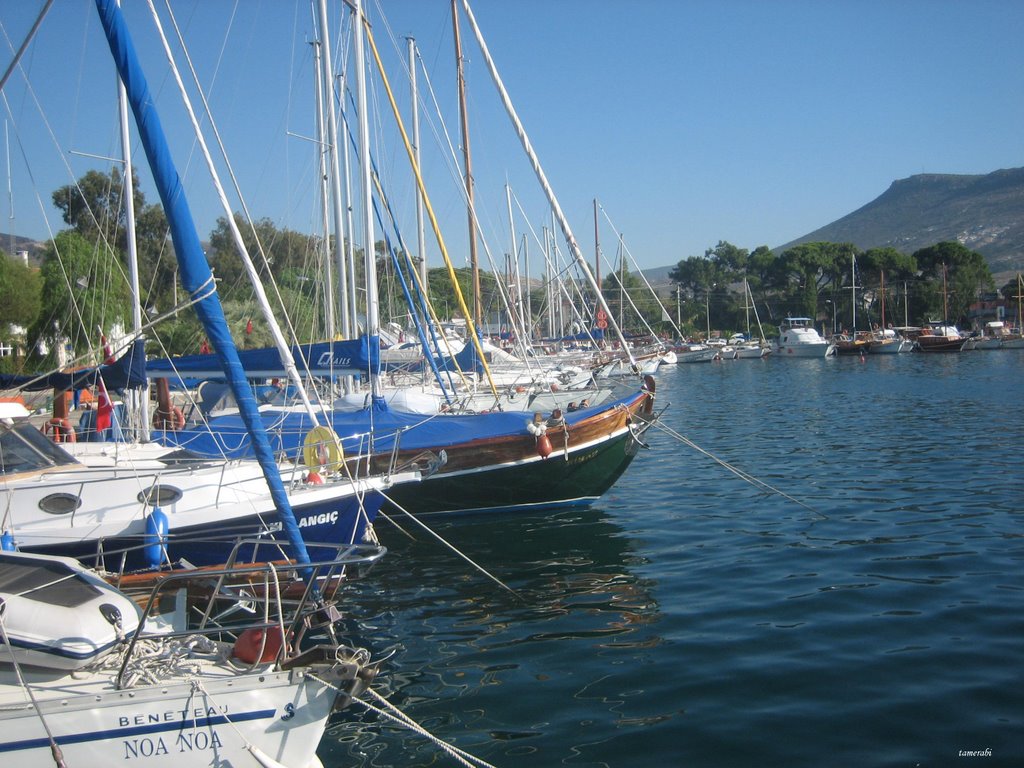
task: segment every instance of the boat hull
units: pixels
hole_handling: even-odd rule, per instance
[[[413,513],[489,509],[530,508],[592,502],[611,486],[635,455],[629,441],[637,442],[653,410],[654,378],[647,377],[644,389],[627,398],[554,417],[535,423],[525,414],[500,414],[469,416],[438,416],[416,420],[392,418],[386,429],[378,418],[369,474],[386,473],[391,466],[419,468],[423,476],[416,488],[394,487],[385,493]],[[343,441],[347,455],[358,455],[364,447],[359,432],[365,429],[365,422],[344,421],[351,415],[334,413],[333,425]],[[305,432],[299,421],[277,436],[285,453],[291,454]],[[185,439],[193,450],[201,450],[199,440],[235,441],[214,429],[202,435],[167,434],[166,438]],[[366,459],[359,462],[360,474],[367,474]]]
[[[616,435],[601,441],[570,446],[569,452],[556,450],[545,459],[535,454],[512,459],[506,463],[435,474],[415,486],[398,487],[388,494],[385,511],[401,508],[415,514],[428,514],[444,512],[493,512],[591,504],[608,490],[626,470],[640,447],[639,439],[628,427]]]
[[[834,346],[828,343],[815,344],[807,343],[806,344],[784,345],[778,345],[773,353],[784,358],[788,357],[799,358],[821,358],[829,356],[835,351]]]
[[[67,527],[59,541],[53,533],[23,530],[15,535],[21,551],[72,557],[98,565],[112,571],[145,569],[155,567],[146,543],[159,549],[158,556],[164,562],[176,562],[183,559],[196,566],[216,565],[225,562],[240,537],[266,537],[285,541],[280,515],[272,505],[265,509],[256,509],[245,515],[237,515],[228,519],[218,516],[215,508],[208,510],[205,519],[194,523],[172,524],[163,545],[154,537],[147,538],[144,522],[138,520],[124,526],[121,532],[98,536],[83,527],[78,535],[75,527]],[[303,537],[307,542],[356,543],[363,541],[368,524],[374,520],[384,501],[384,495],[373,489],[360,498],[355,495],[322,497],[306,503],[293,504],[293,512]],[[250,554],[252,548],[243,548],[239,555],[244,557]],[[168,517],[174,522],[174,512],[168,509]]]
[[[20,768],[54,768],[54,759],[40,713],[69,766],[100,766],[135,762],[156,768],[180,768],[184,765],[259,765],[249,745],[285,766],[311,766],[338,691],[300,670],[279,673],[267,668],[256,673],[215,678],[204,677],[198,690],[192,680],[114,690],[107,684],[77,683],[77,694],[70,694],[67,686],[51,697],[44,681],[33,686],[40,711],[24,706],[15,711],[0,707],[0,753],[5,761]],[[10,671],[0,672],[0,698],[17,699],[17,686],[9,683]],[[333,669],[315,669],[316,676],[345,689],[346,683]]]
[[[929,353],[956,353],[962,351],[966,340],[961,337],[920,336],[917,340],[915,349],[920,352]]]

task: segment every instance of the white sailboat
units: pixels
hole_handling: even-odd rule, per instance
[[[291,606],[274,587],[286,584],[293,573],[269,564],[164,575],[144,600],[144,608],[73,559],[0,551],[0,754],[19,768],[51,768],[55,765],[98,766],[143,758],[147,766],[228,765],[305,766],[315,764],[317,745],[333,707],[362,692],[374,673],[367,653],[331,639],[304,652],[299,649],[303,623],[315,614],[308,592]],[[247,622],[234,624],[229,631],[201,613],[199,623],[188,621],[189,587],[219,583],[217,609],[223,617],[245,604],[258,607]],[[361,567],[372,562],[374,556],[343,554],[329,568]],[[234,578],[268,587],[258,598],[231,585]],[[159,614],[161,605],[177,606],[172,614]],[[313,564],[316,574],[327,574],[324,564]]]

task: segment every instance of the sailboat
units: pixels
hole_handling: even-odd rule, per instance
[[[347,456],[370,452],[370,471],[396,459],[399,464],[429,468],[430,475],[414,489],[395,487],[387,494],[392,503],[411,512],[492,511],[592,503],[614,483],[644,445],[643,436],[654,417],[655,384],[649,377],[639,390],[594,407],[525,413],[443,414],[431,417],[399,412],[388,407],[380,389],[379,370],[371,359],[366,407],[357,411],[325,408],[322,417],[339,438],[338,453]],[[244,437],[246,422],[242,413],[210,417],[181,429],[154,432],[155,439],[205,456],[251,456],[252,446]],[[268,405],[259,414],[271,431],[274,448],[290,457],[298,456],[312,426],[308,414]],[[575,256],[602,305],[609,323],[616,326],[580,253],[532,151],[528,153]],[[463,4],[509,114],[514,114],[468,5]],[[468,340],[485,375],[488,365],[468,310],[456,292],[468,324]],[[428,199],[410,144],[406,142],[421,196]],[[367,217],[368,242],[372,242],[372,201],[366,196],[363,207]],[[363,174],[372,167],[365,142],[361,142]],[[628,364],[635,376],[636,361],[627,348]],[[392,103],[403,138],[407,138],[396,108]],[[438,235],[437,223],[428,204],[431,223]],[[365,110],[358,115],[362,133]],[[521,141],[526,133],[516,120]],[[364,195],[369,195],[369,183],[364,178]],[[372,33],[367,29],[368,40],[373,47]]]
[[[1015,329],[1005,331],[1000,338],[1000,347],[1003,349],[1024,349],[1024,311],[1022,311],[1022,300],[1024,300],[1024,278],[1021,273],[1017,273],[1017,293],[1014,297],[1017,302],[1018,317]]]
[[[884,269],[880,273],[880,316],[881,322],[880,327],[873,330],[869,339],[869,350],[871,354],[896,354],[909,350],[913,345],[901,336],[893,329],[887,326],[886,319],[886,304],[885,279]]]
[[[170,226],[183,284],[195,299],[194,308],[211,338],[246,423],[279,518],[282,540],[275,543],[307,585],[299,601],[285,601],[280,587],[292,570],[271,565],[253,567],[265,585],[259,596],[233,588],[226,572],[202,572],[218,601],[242,598],[257,620],[226,627],[224,611],[211,622],[212,601],[197,626],[189,617],[188,595],[176,588],[195,573],[171,573],[155,586],[142,610],[73,560],[6,551],[0,554],[0,747],[20,765],[97,765],[139,758],[154,766],[208,765],[212,762],[310,765],[332,709],[363,689],[374,673],[365,651],[345,647],[329,631],[325,646],[300,650],[304,628],[332,621],[315,585],[323,567],[348,567],[337,559],[325,564],[311,560],[244,377],[190,213],[124,19],[115,0],[95,0],[101,23],[128,95]],[[13,457],[29,456],[34,447],[26,443]],[[168,605],[172,616],[162,623],[157,616]]]
[[[967,340],[955,325],[949,323],[948,319],[930,321],[915,340],[915,351],[931,353],[961,352]],[[944,263],[942,267],[943,285],[943,317],[948,318],[947,268]]]
[[[856,292],[856,257],[851,255],[851,330],[838,335],[833,338],[836,355],[864,355],[870,350],[870,343],[868,335],[857,331]]]
[[[730,339],[729,345],[735,348],[735,359],[759,359],[771,353],[771,346],[766,340],[749,284],[746,278],[744,278],[744,292],[747,332],[745,337],[736,340]],[[750,309],[753,309],[759,333],[759,339],[753,339],[751,334]]]

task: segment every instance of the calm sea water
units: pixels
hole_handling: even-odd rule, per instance
[[[1024,386],[1024,352],[980,351],[949,356],[904,355],[859,359],[741,361],[681,366],[658,373],[659,402],[671,404],[663,422],[695,443],[806,505],[756,488],[663,432],[649,432],[651,449],[643,453],[595,508],[433,523],[437,531],[515,590],[514,595],[489,582],[426,536],[409,540],[380,525],[391,551],[386,562],[355,588],[348,609],[356,639],[379,655],[393,650],[376,687],[429,731],[496,766],[1024,766]],[[455,765],[428,741],[369,716],[345,715],[333,724],[319,751],[326,767]]]

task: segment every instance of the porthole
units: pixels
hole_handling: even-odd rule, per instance
[[[48,514],[61,515],[72,513],[80,507],[82,503],[81,498],[73,494],[67,493],[53,493],[41,499],[38,504],[39,508]]]
[[[140,503],[147,504],[154,507],[160,506],[161,507],[170,505],[182,498],[183,493],[180,489],[167,485],[156,484],[147,489],[140,492],[137,497]]]

